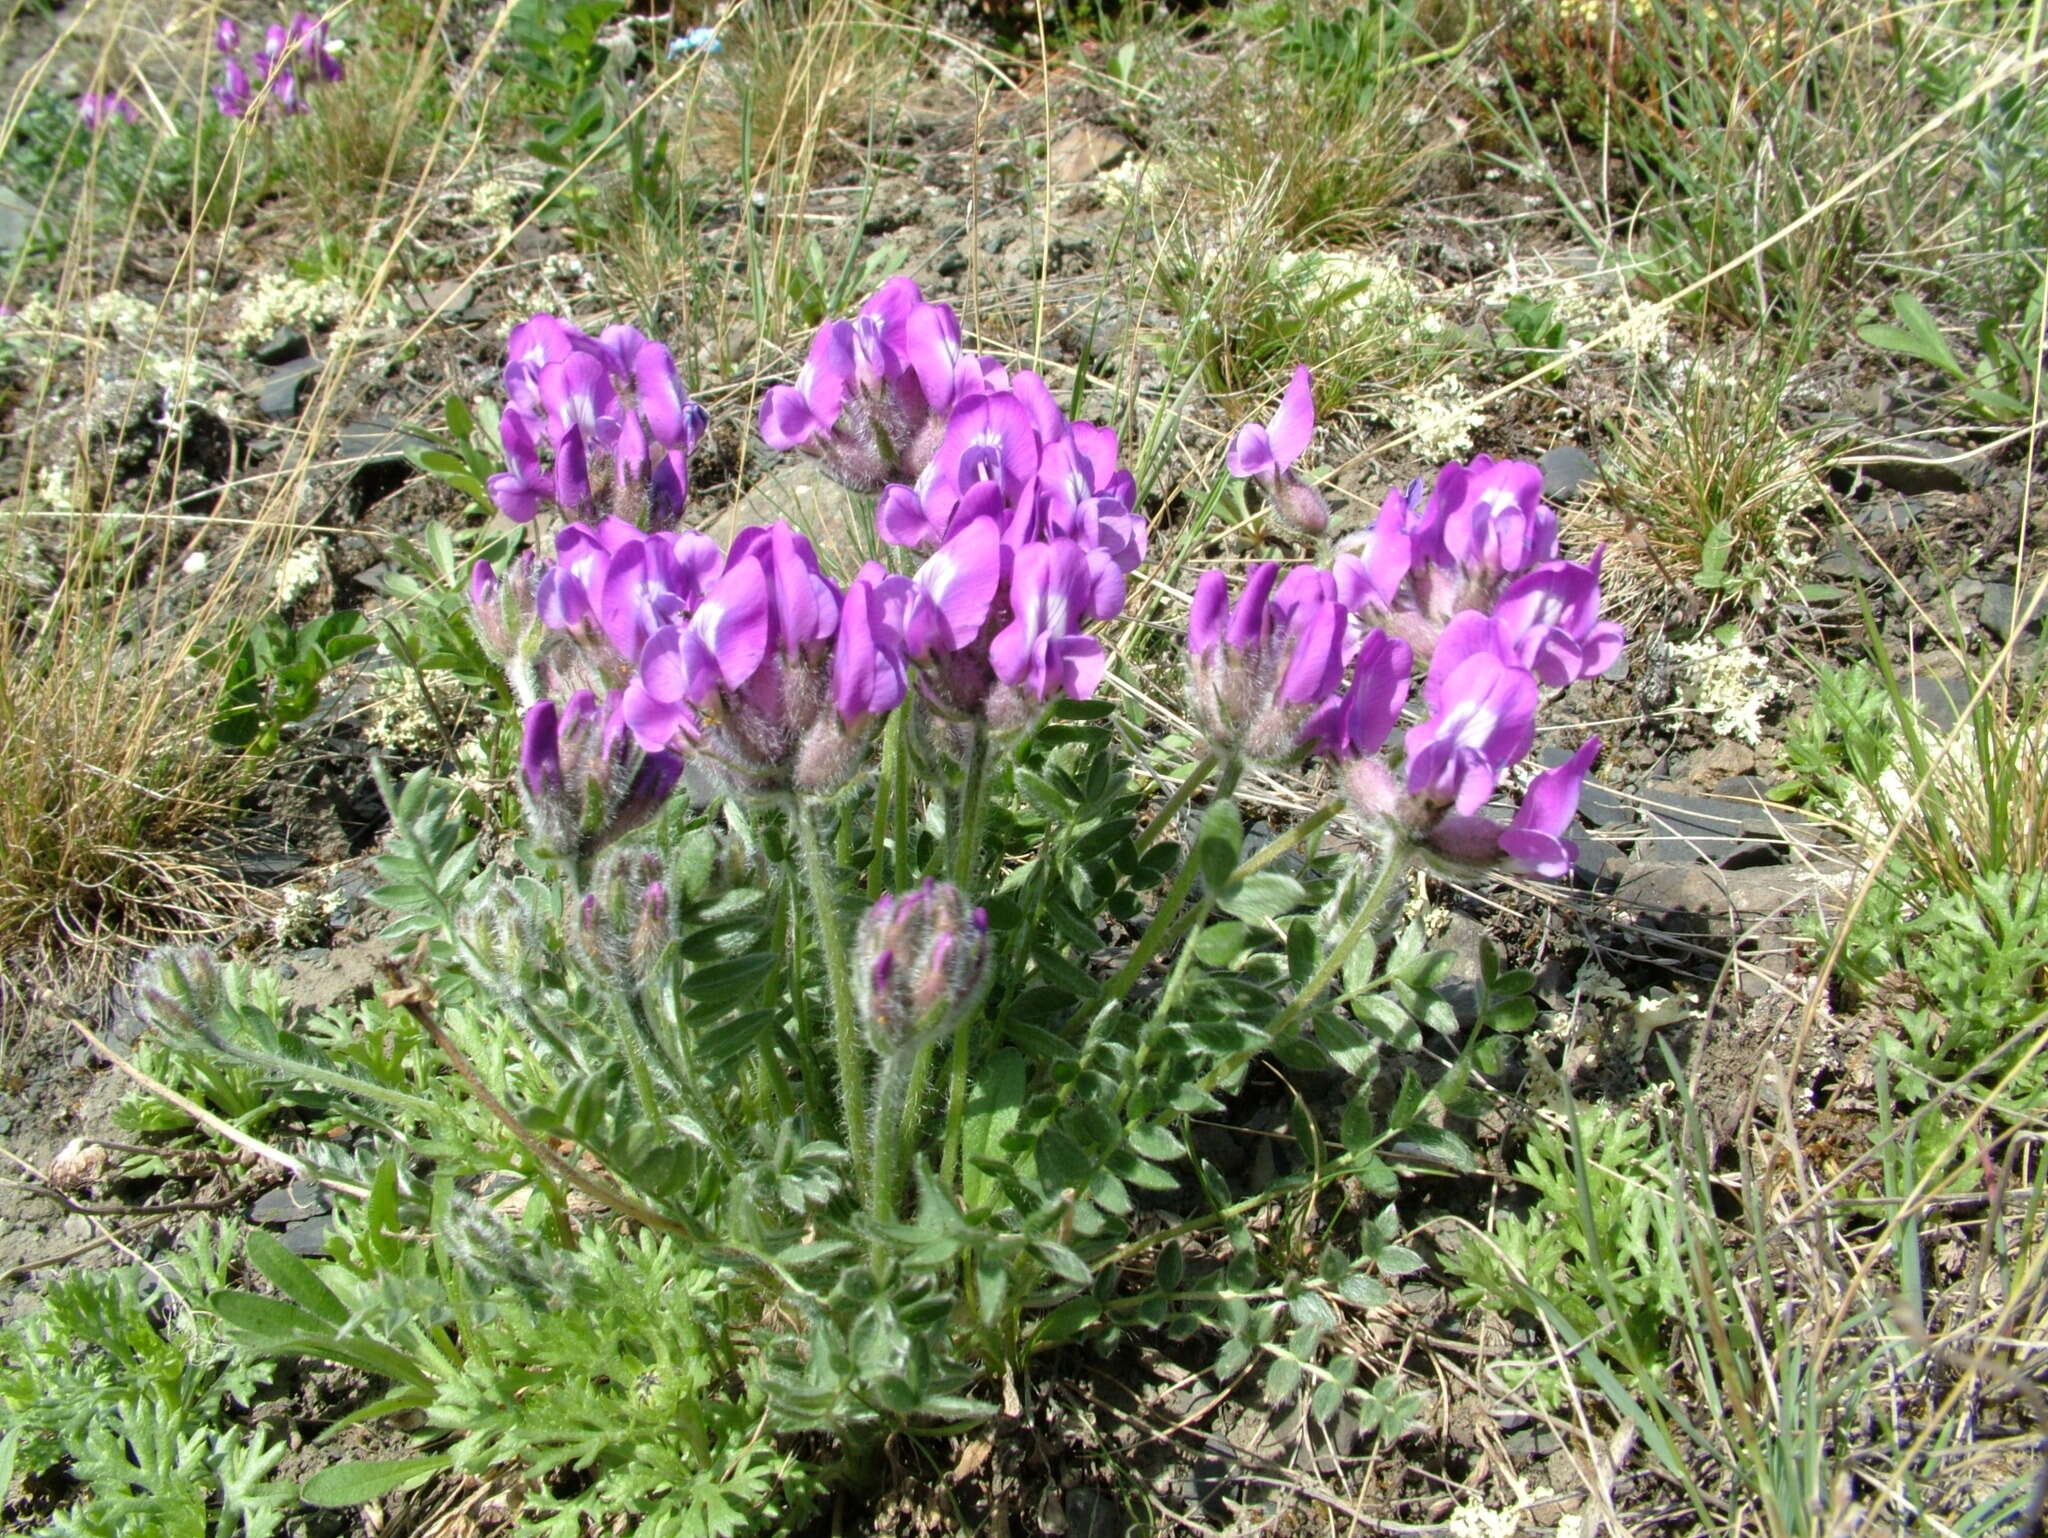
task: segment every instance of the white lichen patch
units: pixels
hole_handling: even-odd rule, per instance
[[[1672,646],[1670,653],[1681,699],[1703,716],[1714,733],[1756,746],[1761,740],[1763,714],[1771,705],[1790,696],[1790,685],[1770,672],[1766,658],[1742,642],[1727,643],[1710,636]]]
[[[287,609],[298,599],[318,586],[326,576],[324,552],[318,541],[307,541],[294,548],[273,574],[272,595],[276,608]]]
[[[502,236],[512,228],[513,216],[527,189],[507,179],[492,177],[479,182],[469,189],[468,197],[471,215]]]
[[[1390,402],[1384,409],[1390,424],[1407,438],[1414,453],[1425,460],[1440,461],[1463,457],[1472,450],[1474,433],[1485,424],[1485,414],[1468,397],[1463,380],[1454,375],[1440,378]]]
[[[1449,1538],[1515,1538],[1522,1525],[1520,1512],[1513,1508],[1497,1511],[1476,1500],[1459,1507],[1451,1513],[1443,1529]]]
[[[79,309],[80,318],[90,331],[111,335],[125,342],[142,342],[160,325],[158,308],[132,296],[116,292],[109,292],[88,298]]]
[[[460,717],[462,705],[459,691],[451,685],[436,687],[431,701],[424,691],[420,676],[379,649],[380,665],[369,671],[369,695],[363,727],[364,737],[374,745],[398,753],[415,756],[441,753],[446,745],[446,732]]]
[[[356,299],[347,285],[334,277],[311,280],[268,272],[259,278],[254,292],[245,299],[228,337],[231,344],[244,351],[261,343],[283,327],[310,331],[330,327],[348,313]]]
[[[300,887],[284,889],[280,906],[272,915],[270,927],[273,940],[282,949],[305,949],[325,943],[330,932],[332,919],[339,910],[341,900],[338,895]]]

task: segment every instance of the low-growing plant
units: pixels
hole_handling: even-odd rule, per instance
[[[593,337],[547,315],[514,329],[490,497],[516,523],[560,510],[553,555],[478,565],[468,585],[474,630],[524,714],[517,785],[523,828],[506,863],[481,849],[474,795],[423,773],[386,789],[394,819],[378,899],[413,958],[400,985],[356,1017],[404,1022],[374,1050],[333,1017],[303,1024],[225,1005],[222,976],[203,956],[168,960],[141,985],[145,1018],[318,1107],[352,1108],[377,1136],[308,1153],[381,1237],[313,1273],[251,1248],[294,1311],[239,1296],[214,1301],[251,1344],[368,1367],[460,1441],[389,1469],[333,1473],[333,1490],[509,1463],[616,1471],[629,1501],[649,1487],[642,1458],[489,1406],[504,1374],[547,1383],[521,1336],[543,1305],[558,1311],[562,1363],[604,1352],[674,1362],[659,1384],[698,1403],[702,1435],[669,1442],[668,1487],[720,1493],[725,1531],[770,1521],[734,1492],[860,1482],[884,1434],[970,1425],[996,1412],[988,1390],[1057,1345],[1111,1346],[1139,1327],[1217,1340],[1229,1372],[1260,1358],[1269,1401],[1401,1427],[1415,1401],[1334,1358],[1336,1310],[1385,1298],[1380,1280],[1415,1268],[1394,1206],[1404,1164],[1467,1167],[1473,1076],[1499,1065],[1498,1034],[1528,1023],[1530,979],[1486,961],[1483,1023],[1431,1079],[1381,1061],[1456,1028],[1417,928],[1384,945],[1391,899],[1414,861],[1558,877],[1571,865],[1566,830],[1598,739],[1532,781],[1508,825],[1478,814],[1533,737],[1540,692],[1610,668],[1622,633],[1599,617],[1598,570],[1562,559],[1534,465],[1478,459],[1385,504],[1378,526],[1329,565],[1202,575],[1187,624],[1191,705],[1205,748],[1162,805],[1149,806],[1113,706],[1096,697],[1110,659],[1094,628],[1115,617],[1149,537],[1113,432],[1065,417],[1038,375],[962,351],[953,312],[892,279],[851,319],[822,326],[802,373],[761,400],[762,438],[870,497],[882,554],[840,583],[788,524],[741,529],[726,546],[682,528],[689,451],[706,428],[663,346],[624,326]],[[1191,1144],[1190,1120],[1220,1111],[1264,1055],[1342,1076],[1338,1103],[1298,1111],[1298,1165],[1267,1190],[1236,1190]],[[1245,765],[1285,768],[1313,752],[1335,761],[1368,840],[1362,858],[1320,852],[1338,802],[1254,851],[1232,792]],[[1315,429],[1305,368],[1270,421],[1243,428],[1228,459],[1307,534],[1328,518],[1297,465]],[[1351,1181],[1372,1203],[1280,1269],[1243,1218],[1279,1192],[1337,1190]],[[611,1277],[630,1260],[721,1306],[580,1322],[576,1276]],[[415,1233],[474,1275],[462,1298],[421,1287],[373,1353],[355,1323],[393,1270],[433,1277]],[[517,1224],[451,1194],[469,1171],[525,1205]],[[1390,746],[1424,652],[1421,716]],[[799,1470],[788,1435],[831,1434]],[[611,1413],[581,1389],[573,1426]],[[483,1298],[516,1326],[464,1317]],[[1203,1232],[1199,1263],[1169,1246]]]
[[[1891,308],[1898,324],[1870,323],[1858,327],[1858,335],[1871,346],[1909,357],[1937,369],[1954,384],[1968,412],[1986,423],[2001,424],[2030,420],[2034,411],[2044,348],[2042,326],[2048,286],[2037,286],[2013,327],[2002,327],[1993,315],[1980,318],[1976,331],[1978,358],[1969,368],[1959,359],[1938,322],[1918,298],[1902,290],[1891,295]]]
[[[228,1341],[204,1306],[207,1297],[225,1285],[243,1241],[238,1224],[208,1221],[188,1230],[180,1245],[151,1263],[71,1272],[49,1284],[35,1313],[0,1334],[0,1472],[70,1492],[52,1501],[35,1532],[54,1538],[113,1538],[141,1532],[209,1534],[216,1538],[261,1538],[278,1531],[297,1504],[297,1486],[274,1476],[287,1451],[284,1441],[242,1422],[242,1413],[263,1393],[274,1368]]]
[[[1700,592],[1708,609],[1799,594],[1804,556],[1813,536],[1809,513],[1825,505],[1826,495],[1808,435],[1789,433],[1780,421],[1784,365],[1760,360],[1742,362],[1705,355],[1694,360],[1671,389],[1654,392],[1615,425],[1605,504],[1589,521],[1597,526],[1606,514],[1618,517],[1621,538],[1609,548],[1610,569],[1628,613],[1652,591],[1683,587]]]
[[[1424,162],[1423,148],[1410,116],[1417,98],[1406,62],[1421,33],[1398,18],[1395,6],[1376,6],[1331,18],[1302,11],[1283,28],[1276,41],[1223,68],[1216,79],[1203,82],[1205,109],[1186,118],[1189,130],[1173,153],[1174,183],[1186,190],[1204,226],[1235,216],[1250,203],[1266,205],[1281,239],[1296,246],[1349,245],[1388,224]]]

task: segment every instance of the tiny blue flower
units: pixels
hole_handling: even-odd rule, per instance
[[[715,30],[708,26],[700,26],[691,29],[682,36],[671,41],[668,48],[668,56],[673,59],[689,53],[716,53],[722,51],[722,45]]]

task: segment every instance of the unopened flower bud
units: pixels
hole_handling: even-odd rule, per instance
[[[987,915],[951,884],[929,881],[911,894],[883,896],[861,920],[856,942],[855,988],[858,1009],[874,1050],[883,1056],[915,1050],[954,1031],[980,998],[988,978],[990,950]]]
[[[199,1032],[216,1016],[222,1003],[222,979],[217,960],[210,951],[199,948],[176,948],[157,951],[148,957],[134,982],[134,1011],[141,1024],[174,1034]]]
[[[516,662],[531,661],[545,637],[535,600],[534,560],[530,553],[523,554],[503,573],[497,572],[488,561],[479,560],[472,570],[469,594],[473,630],[485,650],[502,666],[512,670]]]

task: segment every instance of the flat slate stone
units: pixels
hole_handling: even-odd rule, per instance
[[[301,410],[304,395],[323,366],[323,360],[308,356],[290,361],[271,371],[261,385],[258,401],[259,410],[268,419],[279,421],[294,419]]]
[[[1542,474],[1544,496],[1550,500],[1566,500],[1597,485],[1602,478],[1598,463],[1583,450],[1572,444],[1560,444],[1545,452],[1539,459],[1539,468]]]
[[[249,1212],[250,1221],[260,1224],[278,1226],[299,1223],[326,1213],[328,1209],[324,1193],[316,1182],[304,1179],[296,1179],[287,1186],[267,1192],[256,1200]]]
[[[2019,618],[2019,595],[2013,583],[1986,582],[1980,603],[1979,622],[1986,631],[2001,642],[2010,638],[2016,627],[2023,634],[2039,628],[2048,615],[2048,602],[2040,595],[2038,583],[2030,584],[2027,596],[2032,602],[2023,616]]]

